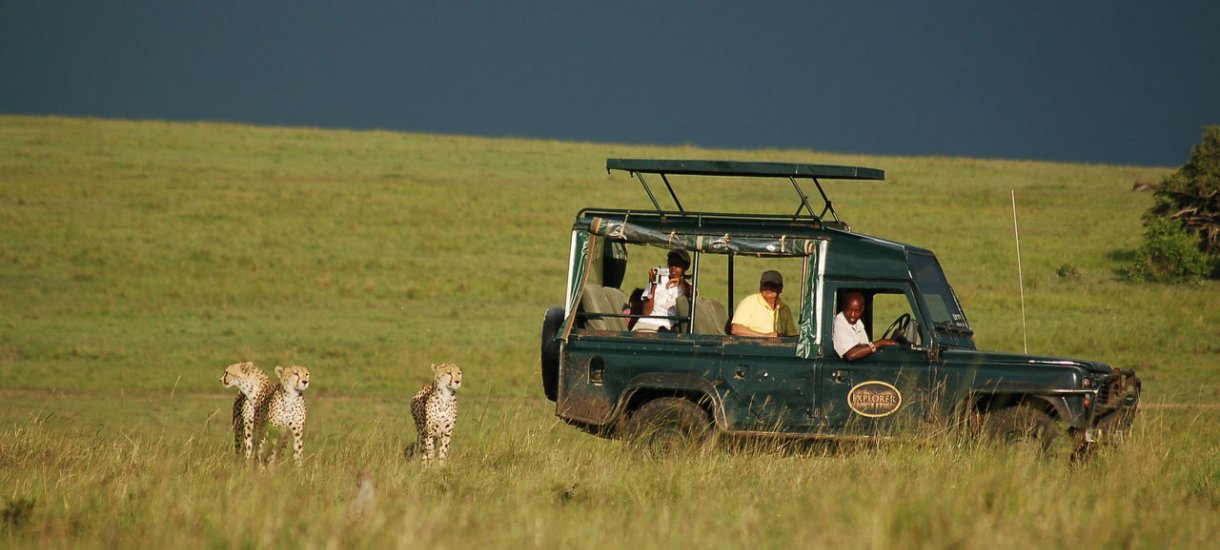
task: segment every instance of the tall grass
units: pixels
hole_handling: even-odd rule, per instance
[[[0,512],[0,544],[11,546],[365,546],[722,546],[814,544],[856,546],[1179,546],[1208,543],[1216,536],[1218,431],[1210,420],[1220,399],[1220,285],[1178,287],[1130,284],[1117,274],[1133,257],[1149,197],[1129,191],[1132,181],[1158,179],[1166,169],[941,158],[882,158],[803,151],[727,151],[402,134],[53,118],[0,117]],[[750,446],[656,462],[558,423],[538,388],[537,353],[541,313],[562,300],[570,224],[580,206],[650,207],[638,184],[602,169],[606,156],[775,160],[875,166],[888,170],[887,183],[828,182],[839,213],[858,230],[936,250],[985,349],[1021,350],[1009,192],[1017,190],[1031,352],[1083,357],[1140,370],[1148,403],[1194,403],[1205,407],[1143,411],[1131,444],[1085,465],[1050,463],[1028,453],[984,447],[950,437],[857,448]],[[259,471],[234,464],[228,417],[232,399],[216,382],[223,366],[237,360],[309,366],[313,374],[304,466]],[[465,372],[461,418],[449,467],[426,471],[401,454],[412,439],[406,403],[437,361],[457,361]],[[792,212],[790,190],[727,180],[695,184],[675,180],[687,208]],[[348,516],[356,471],[373,474],[378,504],[360,521]]]
[[[0,541],[13,545],[92,547],[273,546],[342,547],[605,546],[808,546],[1025,547],[1043,545],[1092,548],[1137,546],[1176,547],[1207,545],[1220,533],[1216,432],[1198,437],[1207,420],[1189,412],[1148,412],[1127,445],[1081,465],[1048,460],[1029,449],[999,449],[950,436],[872,446],[786,446],[761,443],[651,460],[620,444],[581,436],[542,417],[536,404],[519,398],[475,407],[460,432],[448,467],[427,469],[401,455],[406,436],[401,415],[364,405],[360,424],[329,424],[314,431],[303,467],[247,468],[235,462],[225,442],[225,422],[194,422],[160,434],[122,431],[109,437],[59,415],[35,412],[0,432],[4,500],[35,502],[31,510],[1,526]],[[372,471],[377,496],[361,517],[351,514],[357,470]],[[317,402],[316,414],[343,416],[351,402]],[[222,401],[184,405],[195,418]],[[138,415],[144,405],[131,402],[123,412]]]

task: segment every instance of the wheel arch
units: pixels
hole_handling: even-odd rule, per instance
[[[1070,410],[1063,396],[1049,396],[1023,392],[978,392],[971,395],[965,408],[968,413],[983,414],[1004,408],[1023,405],[1033,407],[1046,413],[1056,420],[1064,420],[1072,418]]]
[[[719,431],[725,431],[727,425],[721,398],[712,381],[695,375],[664,373],[652,373],[638,376],[629,381],[620,397],[613,416],[616,420],[615,424],[621,425],[633,411],[637,410],[646,403],[658,398],[675,397],[686,399],[700,407],[713,421]]]

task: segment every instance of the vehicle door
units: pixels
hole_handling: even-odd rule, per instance
[[[901,283],[864,285],[830,283],[826,289],[828,298],[824,303],[823,352],[818,360],[818,416],[828,430],[836,433],[884,435],[896,429],[905,429],[923,422],[928,409],[933,373],[932,365],[922,344],[930,341],[910,285]],[[848,291],[858,291],[865,295],[865,311],[858,322],[863,323],[871,341],[880,340],[888,327],[896,320],[908,315],[913,324],[907,335],[913,342],[880,348],[868,357],[852,362],[842,359],[833,347],[833,324]]]
[[[797,338],[758,338],[729,336],[724,338],[721,376],[730,391],[726,398],[734,402],[725,408],[748,411],[736,424],[735,429],[749,431],[773,431],[806,432],[814,425],[813,409],[816,392],[816,380],[813,360],[796,356]]]

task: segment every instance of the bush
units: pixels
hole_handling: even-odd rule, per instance
[[[1129,272],[1133,279],[1166,282],[1194,281],[1207,276],[1220,276],[1220,126],[1207,126],[1202,141],[1192,149],[1189,161],[1156,186],[1153,205],[1143,217],[1146,230],[1144,242],[1137,254],[1136,264]]]
[[[1208,254],[1220,254],[1220,126],[1210,126],[1205,129],[1202,141],[1192,149],[1191,157],[1187,163],[1164,179],[1157,187],[1154,196],[1155,203],[1145,215],[1145,222],[1155,218],[1169,217],[1181,221],[1188,231],[1198,236],[1200,241],[1199,246]]]
[[[1077,266],[1070,264],[1061,264],[1056,270],[1056,274],[1060,279],[1071,280],[1078,280],[1082,278],[1083,274],[1081,270]]]
[[[1169,217],[1151,218],[1147,224],[1143,243],[1137,252],[1135,266],[1128,272],[1132,279],[1146,281],[1174,283],[1198,281],[1208,274],[1209,264],[1207,256],[1200,250],[1198,236],[1185,228],[1182,223]]]

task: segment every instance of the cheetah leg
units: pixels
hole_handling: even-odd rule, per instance
[[[259,442],[256,455],[260,467],[271,465],[275,464],[276,446],[276,442],[264,431]]]
[[[253,458],[254,448],[254,420],[253,415],[246,415],[243,419],[244,435],[243,433],[245,456],[246,460],[249,461]]]
[[[293,455],[294,461],[299,466],[301,463],[303,448],[303,425],[297,425],[292,428],[293,437],[294,451]]]
[[[451,438],[451,434],[445,433],[440,436],[440,443],[438,451],[438,463],[444,464],[447,458]]]
[[[425,466],[427,466],[431,464],[434,453],[434,438],[430,436],[423,437],[424,449],[422,456],[422,461]]]
[[[234,403],[232,418],[232,427],[234,434],[234,440],[235,456],[241,456],[243,448],[244,438],[244,416],[243,412],[244,408],[244,396],[239,394]]]

